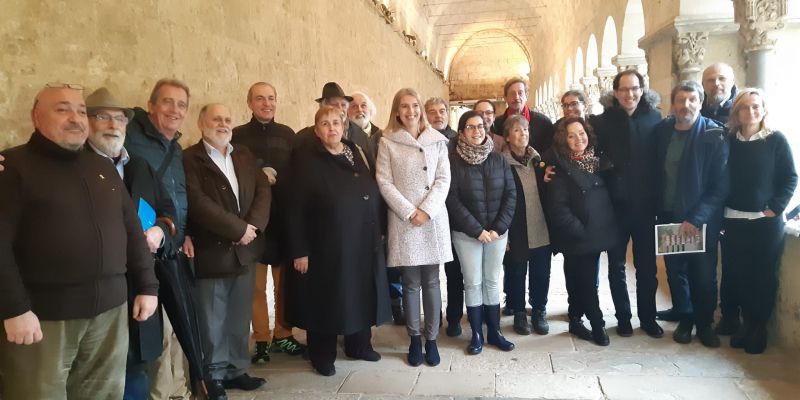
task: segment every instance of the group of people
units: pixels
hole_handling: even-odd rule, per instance
[[[719,347],[718,334],[732,334],[730,345],[757,354],[766,348],[766,323],[774,307],[784,212],[798,180],[787,139],[766,124],[767,107],[760,89],[735,89],[731,67],[716,63],[704,71],[703,82],[681,81],[670,93],[671,115],[662,119],[657,98],[634,69],[618,73],[601,115],[587,115],[584,93],[569,90],[560,98],[565,117],[553,123],[527,106],[528,85],[522,78],[510,78],[503,87],[507,109],[497,116],[494,102],[481,99],[450,128],[447,102],[437,97],[424,101],[411,87],[397,91],[384,130],[374,126],[375,105],[365,93],[347,94],[333,81],[324,85],[313,125],[297,132],[276,121],[277,89],[264,81],[251,85],[246,96],[253,119],[234,129],[229,107],[219,104],[203,105],[197,123],[202,140],[185,150],[177,143],[189,104],[189,88],[179,80],[161,79],[153,89],[146,109],[125,107],[104,87],[85,97],[79,84],[47,84],[36,96],[31,114],[35,130],[28,143],[5,151],[0,162],[0,316],[4,319],[0,363],[5,399],[147,398],[148,393],[163,390],[157,369],[174,369],[183,362],[167,318],[161,316],[159,297],[178,289],[160,270],[162,260],[183,260],[192,273],[188,301],[195,307],[202,362],[201,385],[191,386],[213,399],[227,399],[226,389],[254,390],[266,382],[245,372],[251,363],[268,362],[273,351],[307,355],[312,367],[323,376],[336,374],[337,336],[344,335],[344,353],[349,358],[375,362],[382,357],[371,345],[371,328],[390,321],[405,326],[409,337],[407,360],[411,366],[440,364],[437,336],[445,316],[447,336],[459,336],[465,307],[471,333],[465,352],[478,355],[486,344],[508,352],[516,347],[500,332],[501,315],[513,315],[513,330],[520,335],[549,333],[546,310],[553,254],[563,253],[570,334],[603,346],[610,344],[598,298],[599,258],[606,251],[618,336],[634,335],[625,275],[627,245],[632,240],[640,328],[654,339],[665,335],[656,319],[681,321],[672,336],[677,343],[690,343],[694,326],[703,346]],[[673,308],[657,313],[655,224],[679,224],[682,235],[706,234],[705,252],[665,255]],[[717,298],[717,242],[722,242],[722,322],[712,327]],[[271,332],[265,295],[270,268],[275,290],[275,327]],[[443,311],[438,269],[444,263],[448,305]],[[306,330],[307,345],[300,344],[291,334],[294,327]],[[531,317],[525,311],[526,274]],[[501,312],[501,286],[507,297]],[[255,352],[250,353],[251,323]]]

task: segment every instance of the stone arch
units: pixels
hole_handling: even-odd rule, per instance
[[[586,60],[584,76],[593,76],[595,69],[599,67],[599,55],[597,41],[595,35],[591,33],[588,43],[586,53]]]
[[[644,51],[638,47],[638,42],[645,34],[645,23],[643,7],[641,0],[628,0],[624,16],[622,28],[621,46],[620,53],[630,55],[645,55]]]
[[[613,67],[612,58],[618,54],[618,45],[616,25],[612,16],[609,16],[606,21],[602,39],[601,53],[600,58],[600,67]]]
[[[475,100],[481,98],[499,98],[503,96],[502,90],[504,82],[511,76],[521,76],[528,78],[531,67],[529,54],[522,42],[512,34],[507,31],[499,29],[487,29],[475,33],[465,40],[453,57],[447,75],[450,82],[450,100]]]
[[[566,61],[565,68],[565,75],[564,86],[565,90],[569,90],[570,86],[575,82],[573,76],[573,70],[572,61],[571,57],[568,57]]]
[[[574,68],[574,74],[573,78],[576,83],[580,83],[580,79],[585,76],[584,71],[583,52],[581,47],[578,47],[576,51],[575,61]]]

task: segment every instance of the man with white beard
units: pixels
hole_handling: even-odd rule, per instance
[[[156,173],[145,159],[129,155],[123,145],[126,135],[126,124],[134,115],[133,110],[123,107],[106,88],[100,88],[87,97],[86,102],[90,130],[87,141],[87,149],[109,159],[123,180],[137,208],[139,199],[143,199],[154,208],[159,221],[144,231],[146,242],[151,253],[155,253],[161,249],[168,253],[172,251],[173,244],[171,236],[175,231],[174,219],[176,211],[173,203],[162,183],[156,177]],[[151,318],[140,322],[129,317],[130,344],[127,358],[124,399],[138,399],[147,397],[149,391],[148,368],[159,356],[163,350],[163,341],[161,313],[155,312]],[[128,294],[128,306],[131,313],[135,295],[129,283]]]
[[[376,149],[382,135],[382,130],[375,125],[372,120],[377,112],[376,106],[369,96],[362,92],[355,92],[350,95],[354,99],[350,103],[347,114],[349,120],[362,128]]]
[[[203,368],[209,399],[216,400],[227,399],[225,389],[255,390],[265,383],[264,379],[250,376],[245,372],[251,361],[248,347],[252,309],[251,305],[255,283],[255,265],[264,252],[264,233],[270,214],[271,192],[267,177],[258,166],[255,157],[246,146],[230,143],[232,136],[231,114],[227,106],[219,104],[208,104],[199,111],[198,126],[202,133],[201,141],[185,150],[183,160],[187,186],[188,208],[187,227],[192,233],[195,254],[196,298],[199,310],[199,322],[204,353]]]

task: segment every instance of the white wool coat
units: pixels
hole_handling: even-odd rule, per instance
[[[453,260],[449,222],[445,203],[448,193],[451,179],[447,145],[448,139],[430,126],[415,139],[405,130],[386,132],[380,140],[376,165],[376,177],[380,191],[389,207],[388,216],[388,265],[394,267],[439,264]],[[419,227],[413,226],[408,218],[418,208],[427,213],[431,220]]]

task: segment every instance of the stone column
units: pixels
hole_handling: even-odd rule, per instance
[[[746,86],[766,88],[770,58],[777,40],[771,37],[771,33],[784,27],[784,19],[788,11],[788,0],[734,0],[735,18],[739,25],[739,30],[741,41],[740,45],[747,57],[746,74]]]
[[[601,93],[612,90],[612,86],[613,80],[617,73],[617,68],[612,66],[610,67],[601,67],[597,68],[594,72],[595,76],[597,76],[599,89]]]
[[[708,32],[693,32],[679,32],[675,37],[673,45],[673,58],[674,70],[678,73],[679,81],[686,80],[693,80],[697,82],[701,82],[701,77],[702,65],[709,34]]]
[[[598,84],[598,78],[594,76],[586,76],[579,79],[582,84],[584,88],[584,92],[587,98],[587,113],[591,114],[595,114],[601,111],[596,111],[599,104],[600,92]]]

